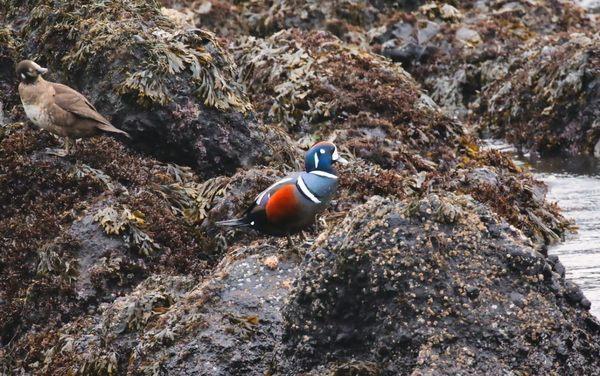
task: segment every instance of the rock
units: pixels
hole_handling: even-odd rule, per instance
[[[165,369],[174,374],[197,374],[226,375],[241,372],[249,374],[265,374],[270,368],[273,359],[271,355],[282,335],[282,319],[279,310],[289,289],[284,282],[295,277],[297,262],[282,258],[276,271],[263,266],[262,259],[265,254],[275,257],[273,246],[265,245],[232,250],[205,281],[195,285],[193,278],[155,275],[142,282],[131,292],[102,307],[101,312],[90,314],[84,319],[61,328],[61,336],[52,344],[42,365],[48,369],[64,370],[91,367],[102,372],[111,369],[119,374]]]
[[[517,306],[522,308],[525,304],[526,303],[525,298],[523,295],[517,292],[511,292],[509,296],[511,301]]]
[[[580,318],[592,318],[588,312],[563,303],[559,297],[573,289],[562,281],[556,293],[538,279],[519,270],[512,271],[512,257],[503,256],[518,248],[519,257],[543,257],[511,235],[501,240],[486,238],[476,229],[484,223],[478,213],[485,213],[472,199],[453,195],[429,195],[418,202],[373,197],[366,204],[351,211],[343,223],[321,237],[303,263],[301,274],[284,310],[285,324],[284,347],[277,363],[277,372],[284,374],[311,373],[321,369],[333,359],[370,362],[388,374],[433,374],[503,372],[510,373],[516,363],[525,372],[593,373],[598,336]],[[453,206],[461,214],[450,224],[432,209]],[[456,288],[472,295],[477,285],[478,296],[476,300],[465,299],[464,295],[450,293]],[[565,359],[564,341],[574,345]],[[570,329],[571,324],[585,333],[580,337]],[[592,346],[594,350],[582,353],[577,350]],[[546,356],[554,361],[540,363]],[[398,286],[391,291],[386,285]],[[515,352],[518,347],[528,350]]]
[[[596,146],[599,138],[597,116],[600,111],[600,81],[594,78],[600,69],[600,64],[594,57],[600,45],[600,39],[597,35],[590,37],[580,34],[572,34],[567,38],[540,37],[522,48],[520,53],[510,58],[511,72],[489,85],[485,90],[483,96],[486,111],[483,115],[483,124],[493,130],[496,136],[505,138],[523,148],[530,149],[545,154],[557,153],[573,155],[585,154],[592,155],[596,154]],[[506,121],[506,116],[510,116],[510,122]],[[541,111],[531,111],[535,107]],[[508,84],[511,90],[505,90]]]
[[[118,127],[129,132],[136,147],[159,158],[194,166],[204,176],[210,177],[227,172],[233,172],[237,167],[276,160],[285,161],[286,138],[281,138],[279,133],[252,120],[251,106],[242,87],[234,80],[237,70],[231,57],[211,32],[192,28],[180,29],[168,18],[164,17],[156,4],[149,5],[144,1],[117,1],[108,6],[103,5],[52,7],[52,1],[41,0],[27,3],[15,2],[11,6],[18,10],[8,15],[7,20],[16,26],[25,48],[23,56],[35,56],[39,63],[50,68],[49,79],[71,85],[88,96],[92,103]],[[66,37],[64,31],[72,26],[81,32]],[[91,22],[98,25],[93,28],[87,27]]]
[[[565,293],[564,294],[566,299],[571,303],[576,304],[581,302],[585,298],[579,286],[578,286],[572,282],[567,282],[566,285]]]
[[[462,42],[466,43],[470,45],[475,45],[481,43],[482,41],[481,37],[477,31],[467,28],[464,27],[459,29],[456,32],[456,39]]]
[[[589,312],[590,303],[575,285],[564,282],[564,266],[546,252],[548,244],[565,234],[571,225],[545,197],[547,188],[501,153],[479,147],[479,116],[513,110],[517,119],[530,97],[519,96],[516,105],[504,99],[522,91],[526,80],[512,79],[532,61],[544,65],[573,58],[562,55],[565,43],[582,45],[594,30],[578,8],[561,1],[471,1],[448,4],[413,1],[342,0],[334,2],[295,1],[167,0],[160,1],[66,2],[57,8],[51,0],[20,1],[4,1],[0,18],[0,97],[7,125],[0,129],[0,367],[5,374],[260,374],[352,375],[441,374],[594,374],[598,368],[600,324]],[[339,167],[339,191],[315,225],[306,230],[307,242],[292,250],[285,246],[285,240],[216,226],[214,222],[239,216],[260,191],[290,172],[303,168],[302,152],[315,141],[332,139],[351,164]],[[106,137],[81,141],[73,158],[57,159],[42,152],[58,143],[49,134],[12,121],[24,119],[11,66],[27,54],[53,70],[49,77],[81,89],[111,120],[135,134],[136,142],[127,145]],[[571,91],[581,86],[580,69],[568,69],[557,78]],[[555,117],[555,109],[536,109],[526,116]],[[379,54],[383,52],[404,63],[404,68]]]
[[[2,242],[5,262],[12,266],[0,272],[1,291],[11,291],[0,308],[0,315],[9,319],[0,321],[0,340],[6,341],[15,335],[15,330],[26,331],[35,326],[44,325],[49,329],[103,302],[115,300],[115,296],[129,291],[152,273],[202,273],[213,265],[220,250],[216,246],[217,241],[196,230],[203,220],[202,210],[210,209],[213,198],[222,194],[220,184],[202,184],[199,178],[187,168],[167,164],[133,153],[111,138],[101,137],[80,142],[74,157],[64,159],[48,156],[41,151],[57,143],[48,133],[29,129],[18,123],[6,126],[6,134],[0,140],[0,204],[4,214],[0,220],[0,233],[3,240],[11,233],[21,241]],[[27,294],[34,294],[35,299],[26,300]]]
[[[269,256],[263,260],[263,264],[270,269],[273,270],[277,269],[279,263],[279,259],[275,256]]]
[[[591,302],[585,297],[581,299],[580,303],[583,308],[587,310],[589,310],[591,307]]]
[[[553,268],[556,273],[558,273],[561,278],[565,278],[566,270],[564,266],[560,261],[557,255],[551,255],[549,256],[548,257],[548,261],[551,263]]]

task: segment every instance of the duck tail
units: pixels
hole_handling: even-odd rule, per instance
[[[132,138],[129,133],[126,132],[117,128],[110,124],[106,124],[102,123],[98,125],[98,128],[102,130],[103,131],[115,134],[120,134],[130,139],[132,139]]]
[[[246,218],[236,218],[238,219],[233,219],[216,222],[217,225],[222,226],[242,227],[249,226],[249,223],[244,219]]]

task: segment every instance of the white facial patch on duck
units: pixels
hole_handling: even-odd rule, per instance
[[[334,146],[334,150],[332,155],[332,159],[333,161],[337,161],[339,158],[339,154],[337,149],[338,148]]]
[[[301,176],[297,178],[297,186],[303,195],[304,195],[313,202],[318,204],[322,202],[309,190]]]
[[[315,168],[318,168],[319,164],[319,158],[317,152],[316,154],[315,152],[314,157]]]

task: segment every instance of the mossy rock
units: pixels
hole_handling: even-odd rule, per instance
[[[237,69],[229,53],[223,49],[215,35],[207,30],[187,28],[181,29],[161,13],[158,3],[143,1],[62,1],[57,4],[53,1],[14,2],[8,21],[16,25],[23,45],[21,56],[34,59],[51,70],[48,78],[70,85],[86,94],[101,112],[117,126],[131,133],[136,147],[161,158],[197,167],[201,174],[209,176],[232,171],[237,167],[257,163],[267,163],[270,158],[281,159],[275,145],[285,149],[284,140],[273,138],[273,132],[265,132],[252,119],[252,108],[241,85],[236,82]]]

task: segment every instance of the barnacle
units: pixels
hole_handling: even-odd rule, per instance
[[[39,260],[37,266],[37,273],[41,275],[45,275],[50,273],[60,275],[68,284],[75,280],[78,274],[77,267],[77,263],[72,259],[60,254],[58,249],[60,245],[53,242],[45,244],[39,251],[38,256]]]

